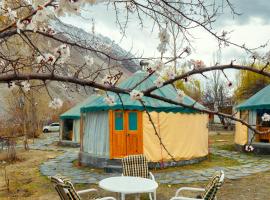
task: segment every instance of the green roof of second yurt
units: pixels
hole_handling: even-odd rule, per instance
[[[123,106],[120,99],[118,95],[109,91],[109,95],[114,96],[115,100],[115,104],[112,106],[108,105],[104,100],[104,96],[100,96],[89,103],[84,105],[81,109],[81,112],[90,112],[110,110],[122,110],[124,107],[124,110],[145,110],[143,105],[137,100],[132,100],[128,94],[120,94],[121,98],[123,102]],[[119,88],[130,89],[135,86],[137,87],[133,88],[139,91],[143,91],[150,87],[154,86],[154,82],[157,78],[157,76],[153,75],[146,79],[145,79],[148,75],[148,73],[142,71],[138,71],[118,85]],[[178,113],[176,112],[188,113],[192,113],[196,112],[195,110],[182,107],[182,106],[172,104],[159,100],[144,96],[143,95],[142,99],[148,111],[165,112],[171,112]],[[157,89],[152,93],[169,99],[176,100],[178,95],[174,87],[170,85],[165,86]],[[185,96],[182,103],[189,105],[193,105],[195,102],[191,97]],[[200,104],[196,102],[195,107],[200,108],[205,108]],[[142,83],[137,86],[136,85],[142,81]]]
[[[241,110],[247,110],[264,109],[270,109],[270,84],[252,96],[244,102],[236,107],[236,109]]]
[[[81,107],[87,104],[92,101],[98,97],[97,95],[92,95],[88,97],[88,98],[81,102],[77,104],[73,107],[62,114],[60,115],[60,119],[80,119],[80,111]]]

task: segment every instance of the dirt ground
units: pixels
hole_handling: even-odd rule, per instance
[[[3,164],[0,164],[0,200],[13,199],[42,200],[57,200],[59,199],[55,191],[47,177],[40,175],[39,170],[39,165],[43,162],[60,154],[62,152],[50,151],[39,151],[33,150],[26,152],[23,150],[19,150],[18,155],[21,160],[15,163],[6,165],[7,173],[10,183],[10,192],[7,191],[4,176]],[[224,184],[218,194],[218,200],[244,200],[248,199],[259,200],[263,200],[270,199],[270,171],[264,173],[260,173],[237,180],[230,180],[226,179]],[[184,186],[202,187],[206,183],[195,183],[197,184],[173,185],[159,185],[157,192],[157,200],[166,200],[170,199],[178,188]],[[232,145],[232,134],[222,134],[220,135],[211,135],[210,140],[211,145],[224,146]],[[74,186],[78,189],[93,188],[97,188],[97,185],[89,184],[78,184]],[[101,196],[116,196],[116,195],[99,189]],[[143,195],[141,199],[147,199],[147,195]],[[134,196],[128,196],[127,199],[134,199]]]

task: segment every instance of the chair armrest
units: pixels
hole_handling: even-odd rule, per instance
[[[150,179],[155,181],[155,179],[154,175],[150,172],[149,173],[149,177]]]
[[[203,192],[206,190],[204,188],[200,188],[188,187],[182,187],[176,191],[176,193],[175,197],[177,197],[181,191],[192,191]]]
[[[200,198],[195,198],[185,197],[173,197],[169,200],[204,200]]]
[[[116,200],[116,198],[112,197],[105,197],[97,199],[98,200]]]
[[[87,189],[85,190],[77,191],[78,194],[83,194],[91,192],[97,192],[97,189]]]

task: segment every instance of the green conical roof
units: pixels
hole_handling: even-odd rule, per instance
[[[244,102],[236,107],[236,109],[241,110],[248,110],[265,109],[270,109],[270,85],[267,86],[258,92],[254,95],[252,96]]]
[[[92,95],[88,97],[88,98],[81,102],[77,104],[73,107],[64,113],[60,115],[60,119],[80,119],[80,111],[81,107],[87,104],[97,98],[99,97],[96,95]]]
[[[135,88],[137,90],[142,91],[154,86],[154,82],[157,78],[157,76],[153,75],[145,80],[144,80],[148,75],[146,72],[138,71],[130,77],[124,81],[117,86],[124,89],[130,89],[134,87],[138,83],[143,80],[144,81]],[[174,112],[189,113],[196,112],[195,110],[191,109],[184,108],[180,106],[171,104],[158,100],[148,97],[144,96],[142,99],[148,111],[165,112]],[[119,110],[123,109],[120,99],[116,93],[109,92],[109,95],[113,95],[115,98],[115,105],[109,106],[104,100],[104,96],[99,97],[89,103],[84,105],[81,109],[81,112],[90,112],[110,110]],[[139,101],[131,100],[129,94],[120,94],[122,100],[124,105],[124,110],[144,110],[144,108]],[[153,92],[155,94],[169,99],[176,100],[178,96],[176,90],[170,85],[165,86],[158,89]],[[194,100],[187,96],[184,96],[183,103],[190,105],[192,105],[196,102]],[[204,108],[200,103],[196,103],[195,106],[200,108]]]

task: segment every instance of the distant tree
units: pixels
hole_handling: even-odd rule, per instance
[[[234,98],[236,102],[240,102],[246,99],[247,99],[266,86],[270,83],[270,79],[264,76],[263,75],[248,71],[239,71],[238,74],[238,81],[236,89],[234,93]],[[256,65],[255,68],[261,69],[262,67],[263,66]]]
[[[222,79],[221,75],[223,74],[219,71],[216,71],[212,72],[212,75],[206,85],[206,89],[204,90],[203,99],[203,104],[211,109],[218,110],[223,110],[227,107],[232,105],[231,99],[232,101],[231,95],[229,89],[229,85],[230,87],[231,83],[226,83],[224,79]],[[224,117],[220,116],[219,117],[219,118],[225,129],[228,125]]]
[[[203,94],[201,85],[200,81],[194,78],[186,81],[177,81],[176,84],[175,83],[177,89],[181,89],[184,93],[192,98],[196,101],[198,102],[202,102],[202,100]]]

